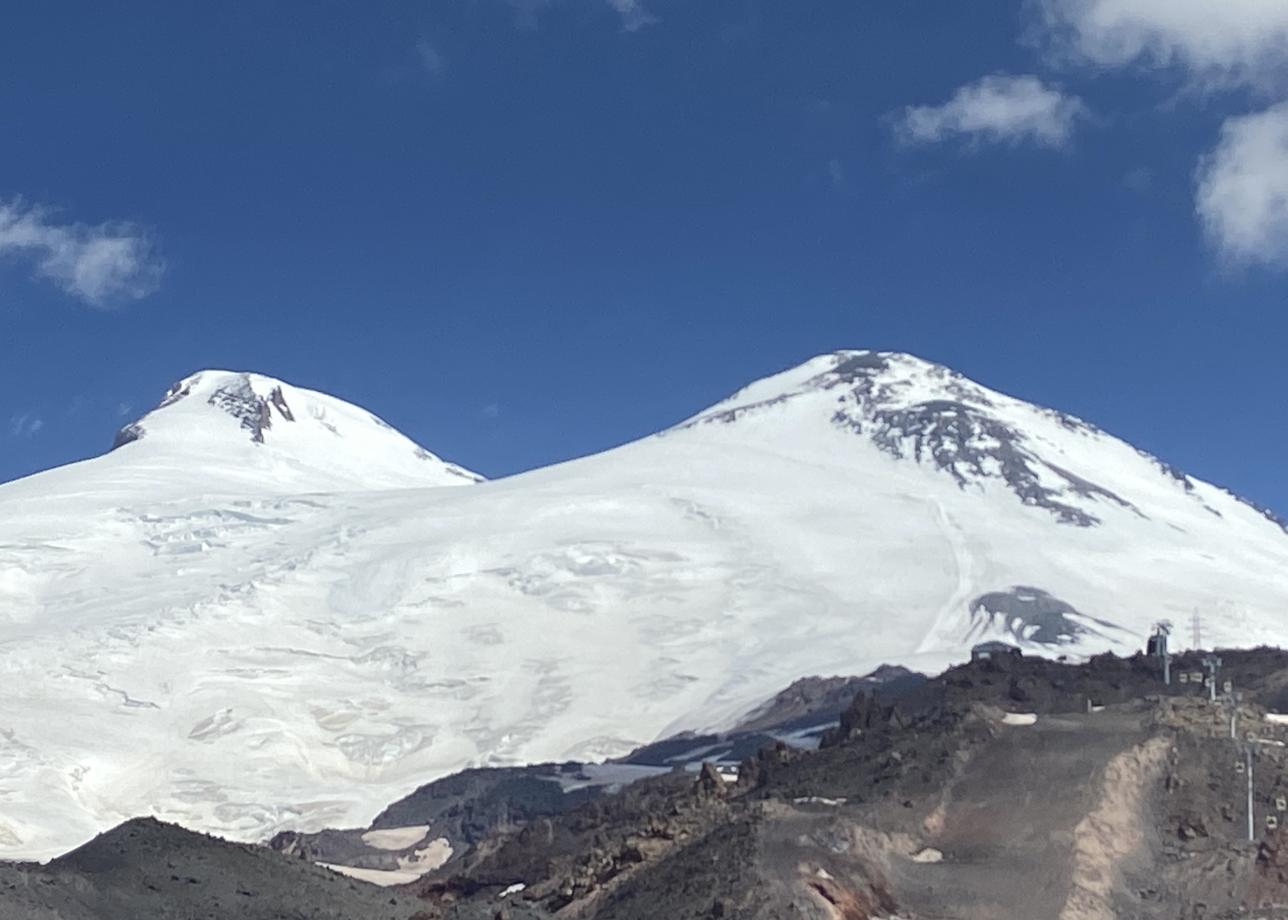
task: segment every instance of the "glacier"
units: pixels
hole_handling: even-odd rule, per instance
[[[839,350],[762,380],[661,433],[597,455],[490,482],[419,447],[363,408],[256,374],[207,370],[176,383],[157,409],[125,428],[108,454],[0,486],[0,858],[47,859],[132,816],[150,815],[235,839],[259,840],[279,830],[363,825],[389,801],[461,767],[612,757],[676,731],[725,728],[799,676],[863,673],[889,662],[931,672],[967,657],[971,643],[996,637],[1049,656],[1136,652],[1155,622],[1202,616],[1205,645],[1247,646],[1282,642],[1288,605],[1288,535],[1279,521],[1222,489],[1189,476],[1082,420],[987,389],[941,366],[899,353]]]

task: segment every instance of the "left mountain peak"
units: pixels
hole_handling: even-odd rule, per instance
[[[155,409],[117,431],[110,455],[87,462],[133,470],[146,478],[163,478],[168,481],[199,479],[205,487],[218,487],[225,479],[270,490],[328,491],[472,484],[483,480],[481,476],[439,458],[367,410],[334,397],[255,373],[204,369],[173,383]]]
[[[173,384],[155,409],[142,418],[118,430],[112,449],[141,439],[157,428],[164,432],[175,425],[196,423],[197,432],[226,436],[228,423],[218,413],[229,416],[252,442],[262,444],[275,421],[292,424],[297,421],[285,395],[286,385],[274,379],[253,373],[208,370],[195,373]],[[200,405],[199,414],[170,411],[181,402],[185,402],[184,410]],[[184,422],[179,421],[179,414],[185,415]],[[211,431],[211,427],[223,430]]]
[[[265,476],[269,482],[280,480],[307,487],[313,479],[320,487],[329,479],[353,487],[406,487],[465,484],[481,481],[481,476],[442,460],[367,410],[321,392],[305,389],[257,373],[204,369],[173,384],[155,409],[118,431],[113,450],[139,443],[148,451],[195,453],[218,466],[230,459]]]

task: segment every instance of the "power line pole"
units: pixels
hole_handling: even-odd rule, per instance
[[[1191,621],[1192,629],[1192,638],[1193,648],[1197,650],[1201,648],[1201,619],[1197,608],[1193,614]]]
[[[1216,692],[1217,682],[1217,674],[1222,663],[1221,658],[1213,654],[1209,654],[1203,659],[1203,663],[1208,671],[1208,675],[1209,697],[1211,702],[1215,703],[1217,696]]]
[[[1163,620],[1155,624],[1154,631],[1149,640],[1148,651],[1161,659],[1164,684],[1170,686],[1170,653],[1168,647],[1168,639],[1172,626],[1171,621]]]
[[[1252,747],[1249,743],[1245,748],[1245,763],[1247,778],[1247,824],[1248,842],[1254,842],[1255,838],[1254,832],[1253,793],[1253,772]]]

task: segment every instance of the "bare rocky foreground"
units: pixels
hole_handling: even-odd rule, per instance
[[[1200,655],[1181,656],[1174,666],[1188,681],[1163,687],[1153,660],[1104,656],[1078,666],[1036,659],[972,663],[928,681],[806,682],[761,711],[740,738],[679,739],[619,768],[618,778],[652,774],[619,788],[583,765],[470,772],[432,784],[390,807],[369,829],[279,836],[270,848],[235,845],[148,820],[131,821],[46,866],[0,865],[0,917],[15,920],[137,918],[451,918],[457,920],[592,918],[993,918],[1288,918],[1288,847],[1279,821],[1288,821],[1288,727],[1265,714],[1288,710],[1288,654],[1274,650],[1224,652],[1222,673],[1243,698],[1214,704],[1188,676],[1201,670]],[[336,874],[313,863],[334,862],[386,872],[404,863],[431,840],[452,849],[448,861],[407,884],[382,888]],[[708,764],[698,771],[647,769],[649,757],[689,748],[726,753],[753,738],[769,742],[742,763],[735,781]],[[835,714],[836,693],[860,691],[815,751],[769,740]],[[1248,758],[1252,761],[1254,842],[1247,841]]]

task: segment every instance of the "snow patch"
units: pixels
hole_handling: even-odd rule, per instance
[[[429,831],[428,825],[372,830],[363,834],[361,840],[368,845],[377,849],[396,851],[404,850],[422,841],[427,835]]]
[[[384,887],[405,884],[414,881],[429,872],[440,867],[450,859],[453,849],[446,838],[437,838],[425,848],[417,850],[409,857],[405,857],[397,859],[398,869],[386,870],[319,862],[318,865],[347,876]]]

